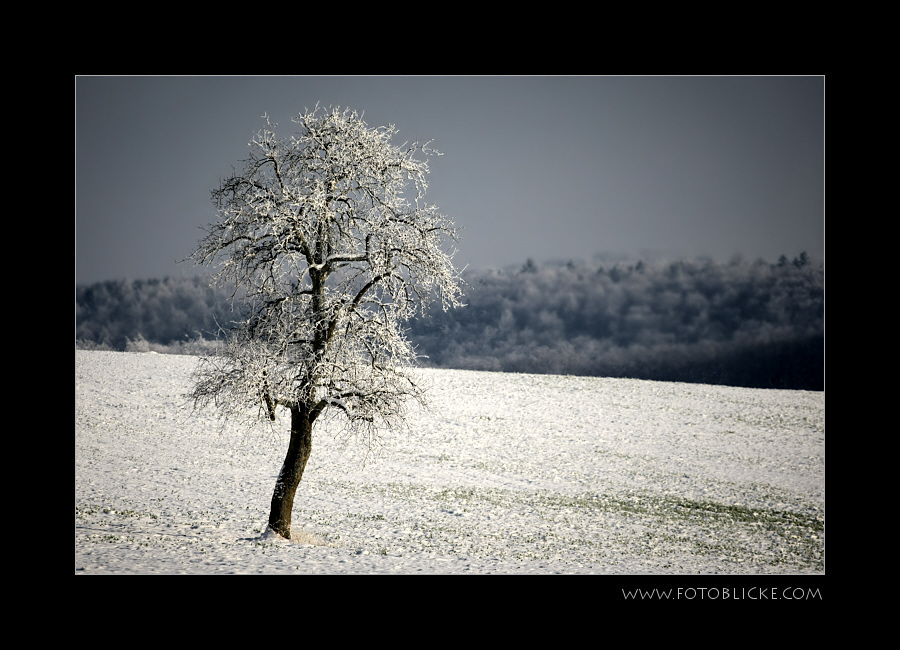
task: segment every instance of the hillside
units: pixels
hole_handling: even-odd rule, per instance
[[[75,359],[75,574],[133,573],[248,574],[484,574],[823,575],[824,566],[824,392],[758,389],[613,378],[422,369],[419,375],[429,385],[432,411],[415,413],[409,431],[387,431],[380,447],[370,448],[342,437],[336,421],[316,431],[312,455],[294,505],[295,542],[276,542],[263,535],[272,488],[286,448],[287,426],[283,420],[247,433],[208,412],[193,413],[184,399],[196,359],[190,356],[76,350]]]

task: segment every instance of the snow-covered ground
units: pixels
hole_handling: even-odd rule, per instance
[[[738,388],[635,380],[420,369],[430,388],[431,412],[414,411],[409,431],[387,432],[380,449],[343,438],[333,422],[315,430],[312,454],[294,504],[294,541],[276,540],[264,534],[272,490],[287,447],[287,419],[248,432],[220,419],[214,411],[194,413],[184,397],[196,357],[133,353],[75,351],[75,573],[304,574],[758,574],[824,575],[824,393]]]

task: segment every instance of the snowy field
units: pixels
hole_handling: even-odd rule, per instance
[[[311,457],[294,504],[294,541],[276,540],[264,534],[272,490],[287,447],[289,416],[249,432],[219,420],[215,412],[194,413],[185,399],[196,357],[135,353],[75,351],[75,574],[411,574],[824,575],[824,393],[740,388],[634,380],[442,370],[419,370],[430,388],[431,412],[413,411],[410,431],[387,432],[380,448],[344,439],[333,422],[316,427]]]

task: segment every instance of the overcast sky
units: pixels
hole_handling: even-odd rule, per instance
[[[461,227],[457,267],[500,267],[534,261],[586,259],[598,254],[674,258],[709,256],[726,262],[736,254],[775,262],[782,253],[792,258],[803,252],[824,259],[824,78],[815,76],[747,77],[519,77],[120,77],[75,77],[76,212],[75,217],[76,282],[157,278],[194,273],[190,262],[181,263],[201,236],[200,226],[215,219],[210,192],[248,152],[247,144],[267,113],[283,135],[294,125],[289,118],[318,103],[356,109],[370,126],[396,124],[400,140],[429,139],[444,155],[431,161],[429,198]]]

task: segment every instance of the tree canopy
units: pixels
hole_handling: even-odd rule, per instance
[[[218,263],[217,283],[234,287],[249,316],[233,327],[226,356],[209,359],[195,390],[196,399],[225,399],[233,406],[250,402],[266,405],[267,415],[274,420],[274,406],[338,407],[353,422],[372,422],[377,416],[386,421],[399,414],[400,397],[420,395],[405,371],[416,358],[401,325],[436,296],[444,309],[459,305],[460,290],[451,257],[443,246],[455,237],[454,225],[424,199],[429,156],[435,153],[426,142],[394,146],[395,126],[370,128],[355,111],[317,108],[294,119],[298,131],[283,139],[268,120],[250,143],[251,153],[240,172],[226,178],[212,194],[220,218],[208,229],[192,257],[200,264]]]

